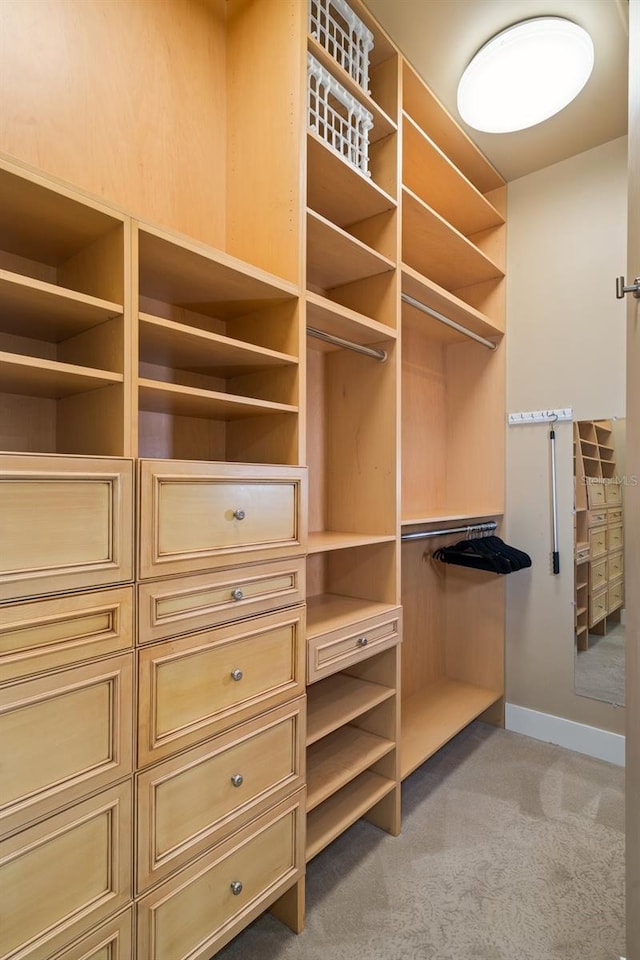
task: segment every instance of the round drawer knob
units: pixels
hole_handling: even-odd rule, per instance
[[[231,591],[231,596],[234,601],[238,601],[243,599],[243,592],[240,588],[236,588]]]
[[[240,681],[243,677],[243,671],[240,669],[234,669],[231,673],[231,678],[235,681]]]
[[[357,639],[357,645],[363,647],[367,645],[368,643],[368,638],[364,636]]]
[[[242,774],[235,774],[231,776],[231,782],[234,787],[240,787],[244,782]]]
[[[233,881],[230,885],[232,893],[235,896],[239,895],[242,891],[243,885],[241,881]]]
[[[240,521],[244,519],[246,515],[244,510],[240,509],[236,509],[233,513],[233,516],[235,519]]]

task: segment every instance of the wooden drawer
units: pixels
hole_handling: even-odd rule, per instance
[[[199,742],[265,710],[304,693],[304,652],[305,606],[285,610],[139,649],[139,719],[138,764],[142,766]]]
[[[304,554],[306,549],[306,468],[281,466],[145,460],[140,462],[139,498],[140,502],[139,577],[146,579]]]
[[[622,507],[609,507],[607,510],[607,521],[609,525],[623,524],[623,512]]]
[[[586,477],[587,484],[586,484],[588,508],[592,510],[606,505],[606,501],[605,486],[601,479]]]
[[[589,547],[588,545],[576,549],[575,554],[575,560],[576,564],[578,564],[587,561],[589,558]]]
[[[622,580],[609,585],[607,593],[607,612],[611,613],[623,605],[624,601],[624,585]]]
[[[56,955],[52,960],[133,960],[133,927],[132,908],[130,908],[106,923],[86,937],[75,943],[73,947],[64,950]]]
[[[616,505],[622,503],[622,490],[620,482],[612,482],[605,484],[605,495],[606,503]]]
[[[140,584],[138,596],[139,642],[144,643],[187,633],[241,618],[304,602],[306,565],[304,558],[294,558],[213,572],[207,574]]]
[[[588,518],[587,522],[589,528],[599,526],[606,525],[608,518],[608,512],[606,508],[602,507],[597,509],[588,511]]]
[[[608,558],[608,566],[607,573],[609,582],[623,577],[624,573],[624,561],[622,551],[621,553],[610,555]]]
[[[0,488],[0,555],[2,562],[0,573],[0,601],[82,589],[130,580],[133,576],[132,524],[133,520],[133,466],[131,461],[112,458],[98,458],[3,455],[1,459]]]
[[[143,772],[137,778],[138,842],[137,870],[137,891],[143,892],[178,869],[251,819],[303,786],[305,762],[305,697],[295,701],[239,726],[227,733]]]
[[[132,676],[133,654],[125,654],[91,664],[21,682],[0,690],[0,755],[2,759],[2,775],[0,779],[0,832],[5,833],[18,829],[27,823],[131,773],[132,769],[132,725],[133,705]]]
[[[131,899],[131,782],[127,781],[109,789],[0,843],[0,902],[2,906],[2,924],[0,928],[0,957],[4,960],[47,960],[129,903]]]
[[[607,549],[607,527],[599,528],[589,529],[589,543],[590,557],[592,562],[600,557],[606,555]]]
[[[608,598],[607,597],[607,591],[606,589],[599,594],[591,595],[589,599],[589,627],[593,626],[598,622],[606,615],[607,611]]]
[[[122,587],[85,594],[0,606],[0,682],[17,679],[39,672],[63,667],[130,648],[133,644],[133,587]]]
[[[263,815],[150,893],[138,902],[138,957],[144,960],[207,960],[301,877],[304,869],[304,796],[302,792]],[[232,885],[239,885],[234,895]]]
[[[307,675],[309,684],[350,665],[375,654],[399,642],[401,635],[401,607],[390,613],[361,621],[340,629],[308,638],[307,645]]]
[[[619,550],[622,550],[624,543],[624,533],[622,524],[608,526],[607,536],[608,534],[608,550],[611,552]]]
[[[596,593],[606,586],[607,580],[607,560],[604,558],[590,564],[589,577],[589,586],[591,592]]]

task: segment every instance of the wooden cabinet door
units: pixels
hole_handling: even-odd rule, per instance
[[[0,460],[0,600],[25,598],[128,581],[133,578],[133,461],[109,458],[3,455]]]
[[[289,609],[139,649],[139,680],[138,765],[142,766],[199,742],[263,711],[304,693],[304,648],[305,606]]]
[[[132,841],[131,818],[131,781],[126,781],[11,837],[0,843],[0,903],[2,907],[2,923],[0,927],[0,958],[25,960],[47,960],[129,903],[131,899],[131,851]]]
[[[153,578],[304,554],[306,550],[306,469],[295,467],[145,460],[140,462],[139,501],[139,575],[141,579]]]
[[[11,831],[132,773],[132,723],[133,707],[132,654],[125,654],[98,662],[28,680],[0,689],[0,755],[3,759],[0,781],[0,833]]]

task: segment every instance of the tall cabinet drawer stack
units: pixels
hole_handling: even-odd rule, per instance
[[[306,472],[303,468],[190,461],[140,460],[138,494],[138,676],[137,769],[135,778],[137,937],[138,956],[156,960],[207,959],[256,916],[297,885],[302,889],[304,873],[305,693],[305,632]]]
[[[92,955],[86,951],[113,943],[112,955],[122,960],[131,957],[132,930],[133,633],[133,545],[133,465],[130,459],[5,455],[0,476],[1,555],[0,592],[0,749],[3,765],[0,787],[0,899],[3,915],[0,937],[0,957],[40,960]],[[91,941],[78,955],[70,947],[87,936]]]

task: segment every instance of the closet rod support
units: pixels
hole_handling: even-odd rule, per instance
[[[353,342],[332,334],[307,326],[307,333],[308,335],[335,345],[341,347],[345,348],[383,362],[387,360],[388,355],[385,350],[375,348]]]
[[[479,335],[460,324],[454,321],[418,300],[402,292],[401,297],[402,301],[432,317],[492,350],[496,350],[497,344],[490,340]]]
[[[495,531],[497,524],[494,520],[482,523],[473,524],[442,529],[404,533],[400,536],[402,541],[410,541],[427,539],[442,536],[454,534],[486,533]]]

